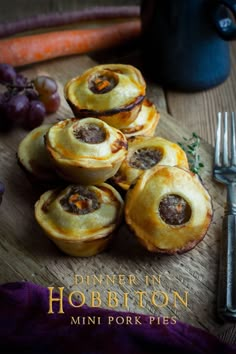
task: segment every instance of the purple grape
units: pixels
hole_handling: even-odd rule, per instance
[[[13,122],[6,118],[6,111],[7,103],[10,97],[10,95],[8,91],[7,91],[3,93],[0,93],[0,131],[3,132],[8,132],[12,127],[13,126]]]
[[[23,89],[27,84],[28,86],[28,79],[22,75],[21,74],[17,74],[14,84],[15,82],[15,85],[20,86],[22,86]]]
[[[0,63],[0,82],[2,83],[6,83],[10,84],[14,83],[15,80],[17,75],[15,69],[10,65],[2,63]]]
[[[4,93],[0,93],[0,105],[5,102],[5,97]]]
[[[43,76],[37,76],[33,81],[34,84],[37,91],[38,91],[40,95],[50,95],[56,92],[58,87],[56,81],[52,78],[51,77],[42,75]]]
[[[10,91],[6,91],[2,93],[0,93],[0,104],[8,101],[12,95],[11,95]]]
[[[24,120],[27,115],[27,113],[29,109],[29,100],[25,95],[21,94],[17,94],[17,95],[10,97],[10,98],[7,102],[5,110],[6,118],[10,121],[15,122],[19,121]]]
[[[29,98],[30,102],[32,100],[38,100],[39,97],[37,92],[33,89],[28,89],[26,90],[25,91],[25,95]]]
[[[61,99],[60,101],[60,97],[58,93],[59,92],[56,92],[50,95],[40,95],[40,100],[44,103],[46,110],[47,113],[55,113],[58,109],[60,105]]]
[[[23,122],[23,127],[27,130],[31,130],[39,126],[43,123],[46,113],[45,107],[43,103],[40,101],[36,100],[32,100],[29,104],[29,108],[28,113]]]

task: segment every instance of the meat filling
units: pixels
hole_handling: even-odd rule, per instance
[[[107,70],[105,71],[99,72],[92,76],[89,80],[88,84],[89,88],[93,93],[98,94],[103,94],[111,91],[118,83],[118,76],[114,73],[111,71]]]
[[[154,166],[158,163],[159,163],[162,158],[163,155],[161,151],[157,149],[153,148],[143,148],[135,151],[131,157],[129,161],[129,165],[134,168],[145,170],[150,168]]]
[[[92,144],[96,144],[101,143],[105,140],[106,136],[106,133],[103,128],[95,124],[89,124],[82,127],[76,128],[74,128],[73,132],[76,139],[80,140],[86,143]]]
[[[60,200],[60,203],[64,210],[73,214],[80,215],[84,215],[92,212],[96,210],[100,207],[100,204],[96,195],[93,191],[89,190],[89,188],[82,186],[74,186],[68,194]]]
[[[182,197],[175,195],[167,195],[167,196],[163,198],[159,205],[159,213],[164,222],[171,225],[181,225],[185,223],[190,219],[191,215],[191,209],[189,205]]]

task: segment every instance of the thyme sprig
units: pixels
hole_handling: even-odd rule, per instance
[[[191,137],[189,138],[183,137],[183,142],[178,142],[179,146],[184,150],[186,154],[188,159],[189,165],[191,171],[199,175],[201,170],[204,166],[199,153],[200,143],[200,137],[194,132],[193,132]]]

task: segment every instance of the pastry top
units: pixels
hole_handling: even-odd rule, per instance
[[[51,190],[43,194],[35,206],[35,215],[38,222],[47,234],[57,239],[76,240],[82,240],[87,239],[91,240],[100,238],[111,233],[116,228],[120,221],[123,209],[123,200],[117,191],[110,185],[104,183],[97,186],[92,186],[70,185],[63,190]]]
[[[46,136],[46,145],[51,155],[54,159],[69,165],[74,165],[84,167],[89,167],[98,168],[106,164],[111,164],[118,159],[123,159],[127,151],[127,142],[125,136],[118,130],[110,126],[106,123],[96,118],[87,118],[80,120],[74,118],[61,121],[51,127]]]
[[[128,189],[131,184],[146,170],[151,168],[157,165],[163,165],[178,166],[188,168],[188,161],[185,153],[178,144],[172,142],[163,138],[159,137],[154,137],[137,136],[128,138],[128,153],[116,175],[114,176],[114,180],[118,185],[124,189]]]
[[[96,66],[88,70],[81,75],[69,81],[65,87],[65,97],[73,104],[83,110],[83,109],[102,112],[133,105],[139,97],[143,98],[145,95],[146,85],[141,73],[138,69],[130,65],[118,64],[105,64]]]
[[[53,170],[49,155],[45,147],[44,139],[47,132],[52,125],[53,124],[46,124],[40,126],[29,132],[19,145],[18,150],[18,157],[19,161],[24,168],[29,172],[38,178],[44,180],[50,180],[55,178],[55,174]]]
[[[150,250],[157,249],[171,253],[185,251],[189,249],[203,238],[209,226],[213,214],[211,200],[210,196],[202,184],[198,176],[188,170],[173,166],[157,166],[144,172],[139,178],[136,183],[128,192],[125,211],[127,222],[134,231],[138,237],[142,239]]]

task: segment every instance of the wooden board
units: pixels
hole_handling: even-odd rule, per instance
[[[108,251],[91,258],[77,258],[64,255],[46,238],[34,219],[33,207],[39,196],[37,186],[29,183],[16,161],[16,152],[19,143],[26,133],[19,129],[5,135],[0,135],[0,178],[6,186],[6,191],[0,211],[0,265],[1,269],[0,282],[4,282],[24,280],[47,286],[64,286],[67,293],[73,290],[83,291],[89,306],[92,291],[100,291],[103,307],[107,307],[107,291],[115,291],[119,299],[119,305],[116,309],[127,310],[122,304],[123,293],[129,293],[128,310],[158,316],[175,316],[180,320],[208,330],[215,335],[223,326],[216,320],[215,309],[216,299],[219,241],[221,230],[221,221],[223,213],[224,194],[221,186],[214,183],[211,176],[212,172],[212,148],[202,141],[201,154],[205,167],[202,178],[213,199],[214,213],[214,218],[208,233],[202,242],[193,250],[183,255],[167,256],[151,254],[144,250],[124,226]],[[77,57],[52,61],[48,63],[35,66],[24,71],[29,78],[39,74],[50,74],[58,80],[61,97],[63,97],[63,87],[66,81],[95,64],[92,60],[85,56]],[[157,134],[176,142],[182,140],[183,136],[190,136],[191,132],[186,131],[170,116],[162,109],[160,123],[157,129]],[[162,90],[156,86],[149,84],[148,94],[158,107],[165,107]],[[153,291],[163,291],[168,297],[168,301],[165,306],[158,308],[152,304],[150,298]],[[90,283],[74,284],[74,274],[85,277],[94,275],[102,276],[104,280],[101,285]],[[72,116],[70,109],[63,98],[61,107],[58,113],[46,119],[53,122],[58,118],[67,118]],[[173,304],[173,291],[177,291],[184,298],[184,292],[188,292],[188,306],[178,303],[176,309]],[[118,284],[118,277],[114,285],[106,281],[106,275],[124,275],[124,284]],[[147,291],[143,299],[143,307],[138,307],[138,298],[134,291]],[[145,276],[154,276],[161,282],[147,285]],[[136,284],[129,284],[128,275],[136,276]]]

